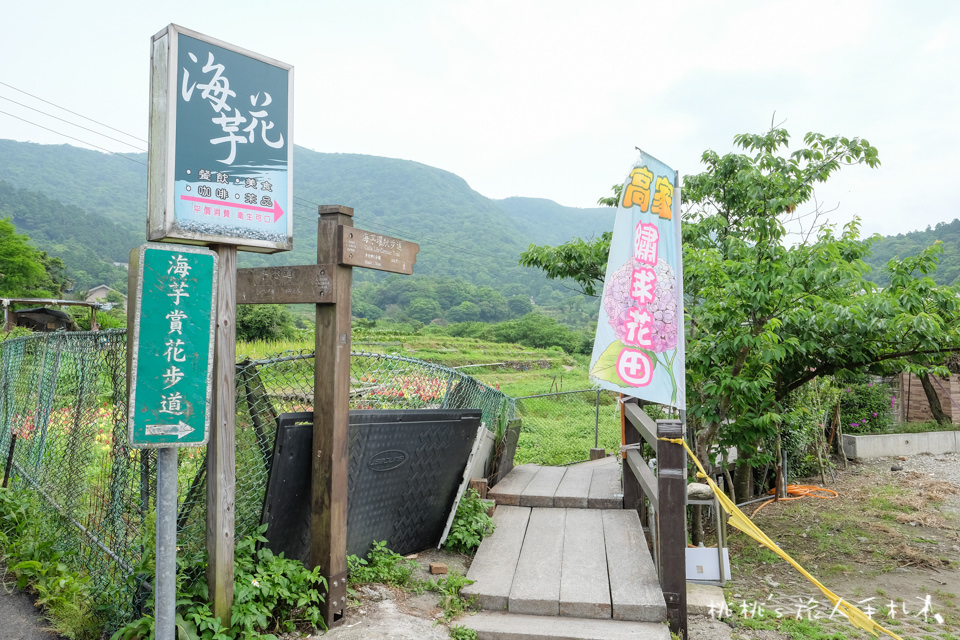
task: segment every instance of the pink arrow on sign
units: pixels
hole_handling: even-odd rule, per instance
[[[274,206],[270,208],[261,207],[249,205],[233,204],[219,200],[209,199],[192,196],[182,195],[181,198],[183,200],[201,203],[213,204],[222,207],[228,207],[248,210],[261,211],[274,214],[274,223],[282,217],[284,213],[276,200],[274,200]]]

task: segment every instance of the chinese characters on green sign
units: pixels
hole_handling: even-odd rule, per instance
[[[199,248],[158,245],[144,245],[131,252],[131,277],[136,277],[134,312],[137,316],[132,326],[129,414],[129,441],[134,448],[192,446],[204,445],[208,437],[207,425],[210,419],[214,331],[215,325],[217,255],[211,251]]]

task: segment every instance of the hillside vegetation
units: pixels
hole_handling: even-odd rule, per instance
[[[356,227],[420,243],[414,277],[400,277],[364,269],[354,270],[354,306],[358,316],[375,321],[382,318],[408,322],[496,322],[520,318],[532,311],[551,317],[575,328],[588,328],[596,319],[597,300],[576,295],[565,282],[547,279],[539,270],[518,266],[519,254],[530,245],[559,245],[573,238],[593,238],[612,228],[615,211],[609,208],[575,209],[548,200],[516,197],[497,201],[477,193],[460,176],[412,161],[354,154],[327,154],[296,147],[294,157],[294,250],[274,255],[241,253],[240,267],[312,263],[316,257],[315,215],[319,204],[343,204],[354,208]],[[103,283],[126,292],[126,272],[114,262],[126,262],[129,250],[145,241],[147,155],[143,154],[112,155],[65,145],[46,145],[0,140],[0,219],[9,218],[19,233],[29,236],[36,247],[63,262],[75,294]],[[944,242],[939,268],[932,276],[938,284],[952,284],[960,280],[960,219],[925,230],[878,239],[866,261],[873,269],[868,278],[885,287],[890,281],[883,268],[889,258],[913,254],[936,241]]]
[[[937,242],[943,242],[944,250],[940,257],[937,271],[929,275],[939,284],[950,285],[960,283],[960,219],[955,219],[951,222],[939,222],[935,228],[929,227],[925,230],[883,237],[872,246],[871,254],[866,260],[873,270],[869,278],[881,286],[890,285],[890,276],[882,269],[891,258],[915,255],[921,250]]]
[[[316,233],[317,205],[338,204],[354,207],[356,227],[419,243],[420,249],[413,278],[454,279],[499,290],[513,284],[512,292],[550,305],[556,295],[571,297],[562,284],[546,279],[541,273],[518,266],[519,253],[532,243],[561,243],[573,237],[596,235],[612,227],[614,212],[609,209],[574,209],[544,200],[517,198],[496,202],[471,189],[466,181],[452,173],[411,161],[353,154],[326,154],[295,147],[294,166],[293,251],[271,255],[242,253],[240,267],[313,263],[316,259]],[[57,146],[0,140],[0,219],[10,217],[20,233],[28,234],[39,248],[63,259],[79,290],[98,284],[98,278],[124,290],[116,278],[123,274],[103,268],[95,259],[108,263],[125,260],[130,249],[145,242],[147,161],[144,153],[122,157],[63,145]],[[383,282],[387,275],[357,268],[354,282]]]

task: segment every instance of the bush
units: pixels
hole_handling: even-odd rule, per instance
[[[838,399],[838,390],[829,379],[815,379],[791,393],[784,404],[783,421],[781,427],[782,441],[781,445],[787,456],[789,480],[811,476],[819,471],[821,461],[828,460],[823,433],[827,418]]]
[[[889,425],[891,408],[895,400],[890,388],[885,384],[866,381],[847,385],[840,389],[840,419],[842,428],[845,433],[852,434],[877,432],[882,430]]]
[[[0,341],[5,341],[9,339],[13,339],[32,335],[34,333],[26,327],[14,326],[11,331],[0,334]]]
[[[284,307],[280,305],[238,305],[236,315],[236,340],[241,341],[254,341],[258,340],[269,341],[288,339],[295,337],[294,319],[292,314]]]
[[[265,542],[263,525],[255,535],[241,539],[235,546],[234,603],[229,627],[213,614],[208,601],[205,560],[189,562],[178,558],[176,636],[193,640],[232,640],[277,639],[275,634],[297,630],[315,630],[324,626],[320,605],[327,591],[326,581],[320,574],[320,569],[309,570],[298,561],[274,554],[267,548],[255,549],[257,542]],[[124,626],[112,636],[110,640],[142,640],[153,637],[154,617],[149,614]],[[154,574],[155,551],[146,535],[144,561],[137,574]]]
[[[100,622],[96,616],[95,592],[90,582],[90,576],[85,570],[75,571],[66,564],[63,550],[58,548],[56,531],[57,521],[42,510],[30,492],[0,488],[0,550],[7,567],[7,574],[15,579],[17,589],[32,592],[36,597],[36,604],[44,609],[53,626],[60,635],[76,640],[92,640],[100,636]]]
[[[484,537],[493,532],[494,527],[493,518],[487,513],[487,509],[476,490],[469,489],[460,501],[447,539],[443,547],[469,554],[474,552]]]
[[[407,586],[418,565],[408,560],[387,548],[385,541],[376,541],[365,558],[358,558],[355,554],[347,557],[349,572],[349,585],[353,586],[367,583],[380,583],[402,588]]]

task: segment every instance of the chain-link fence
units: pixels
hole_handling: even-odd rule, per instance
[[[42,334],[4,341],[0,347],[0,451],[10,455],[11,487],[35,490],[59,527],[58,545],[70,562],[89,571],[97,591],[111,608],[103,622],[110,631],[135,615],[142,591],[130,577],[142,558],[144,525],[152,508],[155,483],[155,450],[130,448],[127,444],[126,375],[126,331]],[[259,360],[243,359],[237,364],[237,403],[235,517],[237,539],[253,532],[260,522],[279,414],[313,409],[314,356],[304,350]],[[356,352],[351,355],[351,408],[480,408],[488,429],[514,418],[514,400],[456,370],[408,358]],[[182,557],[197,558],[205,551],[206,448],[178,449],[178,544]]]
[[[621,439],[620,411],[616,393],[607,390],[591,389],[529,396],[516,398],[517,416],[523,421],[514,462],[520,464],[531,462],[543,465],[565,465],[589,459],[590,448],[602,448],[608,451],[619,450]]]
[[[58,546],[64,558],[75,566],[87,568],[97,593],[117,594],[139,559],[142,527],[145,517],[139,454],[126,446],[126,334],[122,330],[93,333],[52,333],[7,340],[0,347],[2,370],[0,374],[0,449],[9,463],[12,486],[35,490],[51,518],[58,521]]]

